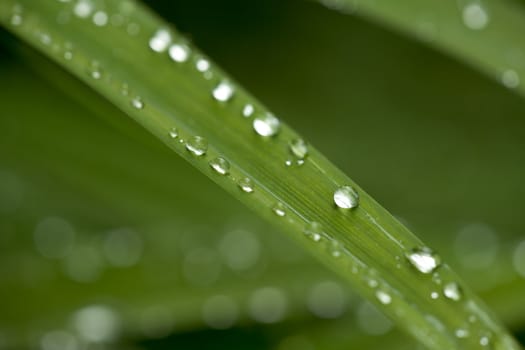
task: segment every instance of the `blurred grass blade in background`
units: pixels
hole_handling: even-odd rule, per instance
[[[173,28],[161,21],[138,3],[131,1],[116,1],[109,3],[81,0],[77,2],[38,2],[26,1],[4,1],[0,6],[0,19],[4,25],[89,85],[214,181],[256,212],[287,231],[292,238],[353,284],[354,288],[378,306],[402,328],[430,348],[437,349],[477,348],[481,344],[500,349],[519,349],[517,345],[496,319],[441,259],[439,255],[428,248],[318,152],[221,71]]]

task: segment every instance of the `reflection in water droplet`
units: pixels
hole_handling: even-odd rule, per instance
[[[444,294],[446,298],[456,301],[459,301],[462,297],[462,291],[458,284],[455,282],[450,282],[445,285],[443,289],[443,294]]]
[[[249,311],[252,318],[257,321],[263,323],[274,323],[282,320],[286,314],[288,301],[285,294],[279,289],[272,287],[264,287],[255,291],[250,298],[249,305]]]
[[[170,46],[169,51],[169,55],[172,60],[179,63],[182,63],[187,61],[189,57],[190,53],[190,48],[185,44],[174,44]]]
[[[413,249],[409,254],[406,255],[406,256],[411,264],[419,271],[425,274],[431,273],[440,265],[441,261],[440,257],[427,247]]]
[[[333,198],[335,203],[339,208],[346,209],[351,209],[357,207],[359,204],[359,196],[357,192],[353,187],[349,186],[344,186],[337,189],[334,193]]]
[[[377,290],[376,292],[376,296],[380,303],[384,305],[387,305],[391,303],[392,301],[392,297],[386,292],[381,290]]]
[[[149,46],[153,51],[158,52],[162,52],[166,51],[172,40],[170,32],[166,29],[160,29],[155,32],[155,33],[151,38],[149,42]]]
[[[286,214],[286,209],[284,205],[282,203],[278,202],[279,203],[276,203],[272,209],[273,213],[280,217],[284,217]]]
[[[247,178],[243,178],[238,181],[238,185],[242,191],[246,192],[247,193],[252,193],[254,190],[254,185],[251,179]]]
[[[347,300],[344,290],[339,284],[333,281],[324,281],[313,286],[308,295],[307,304],[308,308],[312,313],[321,318],[333,319],[339,317],[345,312]]]
[[[247,118],[253,115],[254,111],[254,109],[253,105],[249,104],[246,104],[243,108],[242,115]]]
[[[485,9],[480,3],[476,2],[471,2],[463,8],[462,15],[463,21],[466,27],[473,30],[482,30],[487,26],[489,22],[489,18],[488,14]]]
[[[233,87],[227,82],[223,81],[215,87],[213,91],[212,90],[212,95],[214,99],[220,102],[226,102],[230,100],[233,97],[234,91]]]
[[[292,140],[289,144],[290,150],[294,156],[300,159],[304,159],[308,154],[308,147],[304,140],[300,139],[294,139],[296,140]]]
[[[229,173],[230,167],[230,163],[225,159],[221,157],[217,157],[209,162],[209,164],[214,171],[221,175],[226,175]]]
[[[115,340],[120,330],[120,320],[113,310],[105,306],[99,305],[93,305],[84,308],[76,312],[73,319],[73,323],[80,337],[87,342],[100,343],[106,343]]]
[[[140,97],[136,97],[131,100],[131,102],[132,106],[136,109],[140,110],[144,108],[144,104],[141,98]]]
[[[208,149],[208,143],[206,139],[200,136],[192,136],[186,143],[186,149],[192,154],[198,157],[201,156],[205,155]]]
[[[238,318],[239,310],[238,306],[232,298],[224,295],[216,295],[208,299],[203,305],[202,314],[204,321],[211,329],[226,329],[233,326]]]
[[[264,137],[268,137],[276,135],[280,129],[280,122],[278,118],[271,114],[267,113],[259,116],[254,119],[253,123],[253,127],[256,133]]]
[[[501,76],[501,81],[505,87],[512,89],[516,88],[518,87],[520,83],[520,79],[518,74],[515,70],[509,69],[508,69],[504,71],[503,72]]]
[[[315,242],[319,242],[321,240],[322,236],[322,225],[317,222],[313,221],[309,223],[308,223],[304,230],[304,234],[308,237]]]

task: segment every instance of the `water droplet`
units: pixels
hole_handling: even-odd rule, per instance
[[[331,240],[328,245],[328,250],[332,257],[337,258],[341,257],[343,249],[342,244],[335,240]]]
[[[196,156],[204,156],[207,151],[208,147],[208,143],[206,139],[200,136],[192,136],[186,143],[186,149],[191,153]]]
[[[322,225],[317,222],[313,221],[309,223],[308,223],[304,230],[304,234],[309,237],[309,238],[315,242],[319,242],[321,240],[322,236]]]
[[[280,120],[270,113],[266,113],[262,115],[255,118],[253,122],[253,127],[256,133],[264,137],[268,137],[276,135],[280,129]]]
[[[101,70],[97,67],[94,67],[91,71],[91,73],[90,74],[93,79],[97,80],[101,79],[102,75],[102,74]]]
[[[178,136],[179,135],[178,130],[176,127],[172,127],[169,132],[169,137],[173,139],[176,139]]]
[[[512,89],[516,88],[518,87],[520,83],[520,79],[518,74],[515,70],[509,69],[508,69],[504,71],[503,72],[501,76],[501,81],[505,87]]]
[[[226,102],[230,100],[233,97],[234,91],[233,87],[227,82],[221,82],[216,86],[212,92],[213,98],[218,101],[222,102]]]
[[[229,173],[230,167],[230,163],[225,159],[221,157],[217,157],[209,162],[209,164],[213,170],[215,170],[218,174],[222,175],[226,175]]]
[[[247,178],[243,178],[238,181],[238,185],[241,190],[247,193],[250,193],[254,192],[254,185],[251,179]]]
[[[140,110],[144,108],[144,104],[141,98],[140,97],[136,97],[131,100],[131,102],[132,106],[136,109]]]
[[[469,335],[469,331],[465,329],[460,328],[455,331],[456,338],[467,338]]]
[[[23,18],[20,14],[16,13],[12,15],[10,21],[11,25],[16,26],[20,26],[22,24],[23,20]]]
[[[155,32],[155,34],[150,38],[149,42],[149,46],[153,51],[161,53],[162,52],[166,51],[171,42],[172,38],[171,35],[169,31],[165,29],[160,29]]]
[[[490,335],[482,335],[479,340],[479,344],[484,347],[486,347],[490,346],[491,342],[491,338]]]
[[[246,104],[243,109],[242,114],[243,116],[247,118],[254,114],[254,109],[253,105],[249,104]]]
[[[431,273],[440,265],[441,261],[440,257],[427,247],[413,249],[407,256],[409,262],[419,271],[425,274]]]
[[[435,292],[431,292],[431,299],[432,299],[434,300],[439,298],[439,293],[438,293],[434,291]]]
[[[88,18],[91,14],[93,10],[93,4],[88,0],[79,0],[76,4],[73,9],[73,13],[77,16],[81,18]]]
[[[280,217],[284,217],[286,214],[286,209],[284,205],[282,203],[278,202],[279,203],[276,203],[272,209],[272,210],[276,215]]]
[[[199,72],[205,72],[209,70],[210,66],[210,64],[208,60],[204,59],[200,58],[202,59],[198,59],[196,63],[196,67]]]
[[[103,11],[97,11],[93,16],[93,23],[97,26],[101,27],[106,25],[108,22],[108,14]]]
[[[303,159],[308,155],[308,147],[304,140],[300,139],[291,140],[289,144],[290,150],[294,156],[302,160]]]
[[[290,160],[286,160],[285,163],[286,166],[289,167],[294,163]]]
[[[455,301],[459,301],[462,297],[462,291],[459,285],[455,282],[450,282],[445,285],[443,289],[443,293],[445,296],[447,298]]]
[[[338,189],[334,192],[333,199],[337,207],[344,209],[351,209],[357,207],[359,204],[359,196],[356,190],[350,186],[343,186]]]
[[[472,2],[468,4],[463,8],[462,15],[463,21],[466,27],[473,30],[482,30],[487,26],[489,22],[489,18],[488,14],[484,8],[480,3],[476,2]]]
[[[391,303],[392,301],[392,297],[386,292],[381,290],[377,290],[376,292],[376,296],[380,303],[384,305],[387,305]]]
[[[50,35],[46,33],[40,33],[39,38],[40,36],[40,40],[44,45],[48,46],[52,43],[52,39]]]
[[[179,63],[182,63],[187,61],[189,57],[190,53],[190,49],[186,44],[178,43],[170,46],[169,51],[169,55],[172,60]]]

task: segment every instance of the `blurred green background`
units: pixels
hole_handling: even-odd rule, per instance
[[[280,350],[347,349],[418,349],[417,345],[400,333],[369,304],[357,297],[337,278],[212,183],[99,96],[1,30],[0,41],[0,348],[68,349],[276,349]],[[472,285],[519,338],[525,339],[525,186],[525,101],[515,94],[464,65],[424,45],[357,17],[334,12],[315,2],[269,0],[261,2],[199,0],[151,1],[146,2],[188,36],[223,68],[328,157],[442,255]]]

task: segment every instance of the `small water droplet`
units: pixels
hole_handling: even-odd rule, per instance
[[[387,305],[391,303],[392,302],[392,298],[389,294],[384,291],[380,290],[377,290],[376,292],[376,296],[380,303],[384,305]]]
[[[518,87],[520,83],[520,79],[518,74],[515,70],[509,69],[508,69],[504,71],[503,72],[501,76],[501,81],[505,87],[512,89],[516,88]]]
[[[304,140],[302,139],[296,139],[291,141],[290,140],[289,146],[291,153],[296,157],[301,160],[305,158],[308,154],[308,147]]]
[[[490,335],[482,335],[479,340],[479,344],[484,347],[487,347],[491,345],[491,339]]]
[[[254,108],[252,104],[246,104],[243,109],[242,114],[243,116],[247,118],[254,114]]]
[[[247,178],[243,178],[238,181],[238,185],[241,190],[247,193],[250,193],[254,192],[254,185],[251,179]]]
[[[141,98],[140,97],[136,97],[131,100],[131,102],[132,106],[136,109],[140,110],[144,108],[144,104]]]
[[[225,159],[221,157],[217,157],[209,162],[209,164],[213,170],[214,170],[221,175],[226,175],[229,173],[230,167],[230,163]]]
[[[445,297],[454,301],[459,301],[462,297],[462,291],[459,285],[455,282],[450,282],[445,285],[443,289],[443,293]]]
[[[485,9],[480,3],[476,2],[471,2],[464,7],[462,13],[463,22],[466,27],[473,30],[482,30],[487,26],[489,22],[489,18],[488,14]]]
[[[440,257],[430,249],[426,247],[414,249],[408,254],[406,256],[409,262],[419,271],[425,274],[431,273],[440,265],[441,261]]]
[[[334,192],[333,199],[337,207],[344,209],[351,209],[357,207],[359,204],[359,196],[357,192],[353,187],[349,186],[342,186]]]
[[[268,137],[276,135],[280,129],[280,123],[279,119],[274,116],[274,114],[266,113],[262,115],[255,118],[253,122],[253,127],[256,133],[264,137]]]
[[[439,293],[438,293],[434,291],[435,292],[431,292],[431,299],[432,299],[434,300],[439,298]]]
[[[192,136],[186,143],[186,148],[189,152],[198,157],[206,154],[208,147],[208,141],[204,138],[200,136]]]
[[[69,51],[65,51],[64,54],[64,59],[67,60],[72,60],[73,56],[73,52],[68,50]]]
[[[319,242],[321,240],[322,236],[322,225],[317,222],[313,221],[309,223],[308,223],[304,230],[304,234],[308,237],[315,242]]]
[[[52,43],[52,39],[49,34],[45,33],[40,33],[39,38],[40,36],[40,40],[44,45],[48,46]]]
[[[285,163],[286,166],[289,167],[294,163],[290,160],[286,160]]]
[[[97,26],[101,27],[106,25],[108,22],[108,14],[103,11],[97,11],[93,16],[93,23]]]
[[[331,240],[328,246],[329,253],[330,253],[332,257],[336,258],[340,258],[342,255],[342,251],[343,249],[342,244],[335,240]]]
[[[88,0],[79,0],[76,4],[73,9],[73,13],[77,16],[81,18],[88,18],[91,14],[93,10],[93,4]]]
[[[203,72],[203,73],[209,70],[210,68],[210,64],[208,60],[204,59],[201,58],[196,61],[196,67],[199,72]]]
[[[170,32],[166,29],[158,29],[150,39],[149,42],[149,47],[154,51],[160,53],[166,51],[171,42],[172,38]]]
[[[233,97],[234,91],[233,87],[227,82],[221,82],[216,86],[212,92],[212,95],[214,99],[220,102],[226,102],[230,100]]]
[[[172,60],[179,63],[182,63],[187,61],[189,57],[190,53],[190,48],[185,44],[180,43],[176,43],[176,44],[171,45],[169,49],[169,55]]]
[[[23,22],[23,18],[20,14],[16,13],[12,15],[10,21],[11,25],[16,26],[20,26]]]
[[[175,139],[177,138],[179,134],[178,133],[178,129],[176,127],[172,127],[169,132],[169,134],[170,138]]]
[[[284,205],[282,203],[278,202],[273,206],[272,210],[274,213],[275,214],[280,217],[284,217],[286,214],[286,209]]]
[[[467,338],[469,335],[469,331],[465,329],[460,328],[455,331],[456,338]]]

